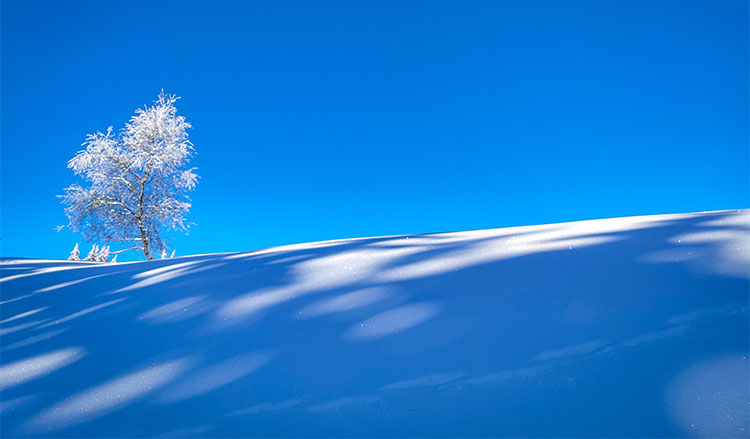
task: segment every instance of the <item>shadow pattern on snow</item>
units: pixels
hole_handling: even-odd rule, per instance
[[[697,214],[652,216],[443,234],[382,237],[295,245],[244,253],[207,255],[138,263],[96,264],[24,260],[2,261],[0,283],[0,411],[2,436],[96,437],[105,436],[626,436],[747,436],[748,414],[748,379],[748,302],[750,270],[750,215],[745,210]],[[703,407],[702,399],[723,408]]]

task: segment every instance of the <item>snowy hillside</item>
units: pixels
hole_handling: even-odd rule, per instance
[[[135,263],[101,264],[5,259],[2,264],[0,329],[2,364],[0,368],[1,436],[95,437],[108,436],[451,436],[742,436],[749,436],[749,374],[750,212],[723,211],[707,213],[637,217],[442,234],[382,237],[300,244],[244,253],[206,255]]]

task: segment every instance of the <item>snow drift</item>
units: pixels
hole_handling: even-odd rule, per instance
[[[369,238],[301,244],[242,253],[205,255],[134,263],[106,264],[6,259],[2,262],[0,331],[2,363],[0,367],[1,435],[62,437],[121,436],[630,436],[748,436],[750,221],[748,210],[637,217],[453,233]]]

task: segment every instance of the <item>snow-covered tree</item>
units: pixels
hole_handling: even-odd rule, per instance
[[[110,251],[110,247],[108,246],[103,246],[97,254],[96,259],[97,262],[107,262],[109,261]]]
[[[162,258],[160,259],[166,259],[167,257],[166,249],[163,249],[160,257]]]
[[[94,244],[88,254],[83,260],[86,261],[96,261],[99,250],[98,245]]]
[[[80,244],[76,243],[67,260],[70,261],[79,261],[81,260],[80,255],[79,245]]]
[[[87,137],[84,150],[79,151],[67,166],[89,183],[86,187],[74,184],[65,189],[63,200],[71,229],[83,233],[86,239],[108,242],[129,242],[137,244],[129,249],[141,249],[148,260],[152,258],[152,254],[165,248],[161,233],[170,230],[187,231],[189,225],[184,219],[191,205],[186,193],[196,187],[198,176],[187,165],[194,151],[186,130],[192,126],[176,113],[175,102],[180,98],[162,92],[153,106],[138,110],[118,136],[114,134],[111,126],[106,133],[98,132]]]
[[[117,254],[115,254],[113,258],[110,262],[113,263],[117,263]]]
[[[170,255],[169,257],[172,258],[174,258],[176,251],[177,250],[173,250]]]

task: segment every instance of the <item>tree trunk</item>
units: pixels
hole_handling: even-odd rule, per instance
[[[150,169],[150,162],[140,183],[140,190],[138,202],[138,212],[137,216],[136,216],[141,235],[141,239],[143,246],[143,251],[148,261],[154,259],[149,252],[148,247],[148,239],[146,235],[146,232],[143,226],[142,217],[144,211],[143,206],[143,202],[145,191],[145,185],[147,180]]]
[[[148,240],[146,236],[145,229],[141,228],[140,227],[141,239],[143,246],[142,250],[148,261],[153,259],[148,249]]]

